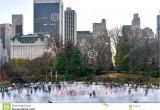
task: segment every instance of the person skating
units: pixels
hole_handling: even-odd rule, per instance
[[[93,98],[97,97],[96,96],[96,95],[95,91],[92,92]]]
[[[148,86],[145,91],[145,96],[149,95],[148,94]]]
[[[130,96],[131,92],[131,88],[129,88],[128,93]]]
[[[137,87],[138,88],[136,84],[135,89],[135,91],[137,91]]]
[[[90,98],[92,97],[92,93],[89,94]]]

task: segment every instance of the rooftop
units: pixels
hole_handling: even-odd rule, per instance
[[[34,43],[39,39],[42,41],[44,41],[44,38],[42,34],[31,34],[27,35],[17,36],[11,39],[13,41],[17,40],[16,39],[20,42],[23,43]]]

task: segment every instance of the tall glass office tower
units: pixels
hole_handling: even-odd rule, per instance
[[[64,19],[65,23],[65,41],[66,43],[69,42],[73,43],[75,46],[77,43],[77,32],[76,34],[77,28],[77,15],[74,9],[73,11],[71,8],[67,8],[65,11],[65,21]]]
[[[160,38],[160,15],[157,15],[157,36],[159,40]]]
[[[63,4],[62,0],[34,0],[34,33],[41,33],[50,34],[51,37],[58,37],[61,41],[63,40],[64,28],[63,30],[64,20]]]

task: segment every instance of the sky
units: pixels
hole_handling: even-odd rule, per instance
[[[76,10],[77,14],[77,30],[88,30],[92,31],[92,23],[97,22],[101,22],[102,19],[105,18],[107,23],[107,29],[110,29],[117,26],[128,25],[130,25],[133,18],[133,14],[135,13],[139,13],[139,16],[141,20],[141,28],[148,27],[152,28],[155,34],[156,30],[156,17],[159,13],[160,7],[160,0],[63,0],[64,4],[64,9],[66,9],[66,7],[70,7],[75,10]],[[11,23],[11,15],[14,14],[23,14],[24,16],[24,34],[33,33],[33,0],[0,0],[0,24],[3,23]]]

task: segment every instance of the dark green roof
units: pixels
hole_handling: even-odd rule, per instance
[[[28,34],[30,35],[25,35],[13,37],[11,40],[14,41],[17,39],[19,42],[24,43],[34,43],[39,39],[42,41],[44,41],[44,38],[42,34]]]

